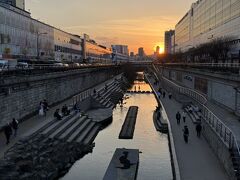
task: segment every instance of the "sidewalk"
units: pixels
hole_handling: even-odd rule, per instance
[[[171,125],[174,142],[181,178],[183,180],[228,180],[229,178],[226,173],[224,169],[210,147],[206,141],[203,137],[197,138],[195,127],[190,118],[191,117],[187,117],[185,124],[181,120],[181,125],[179,126],[176,121],[175,116],[178,110],[182,114],[182,105],[173,99],[169,100],[167,94],[165,99],[161,99],[161,103],[162,102],[165,108]],[[189,139],[189,143],[186,145],[183,139],[183,134],[182,130],[184,125],[188,126],[190,133]],[[151,83],[156,91],[159,87],[153,84],[154,80],[150,79]]]
[[[41,116],[37,115],[32,117],[25,121],[19,124],[19,127],[17,137],[11,137],[10,142],[7,146],[5,137],[4,132],[1,132],[0,135],[0,158],[2,158],[4,154],[4,152],[10,148],[21,138],[31,134],[52,120],[53,120],[53,115],[55,111],[57,108],[61,109],[64,104],[71,105],[73,104],[72,98],[55,106],[50,108],[50,110],[48,111],[46,116]],[[115,77],[98,85],[94,87],[97,90],[105,87],[105,84],[110,82],[114,80],[117,77]]]

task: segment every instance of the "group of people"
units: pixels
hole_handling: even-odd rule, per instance
[[[47,111],[49,110],[49,106],[47,101],[45,98],[44,100],[40,102],[39,107],[39,115],[42,116],[46,116]]]
[[[157,93],[158,93],[159,98],[163,97],[163,100],[166,96],[166,92],[161,88],[159,88]],[[171,99],[172,99],[172,94],[170,91],[168,94],[168,98]]]
[[[6,139],[6,144],[8,145],[10,143],[10,139],[13,134],[15,138],[17,135],[18,125],[18,121],[14,118],[13,118],[11,123],[8,123],[4,128],[4,132]]]
[[[183,122],[186,123],[186,114],[183,110],[182,115],[181,115],[179,111],[176,113],[176,117],[177,123],[179,126],[181,123],[181,119],[183,119]],[[182,131],[183,131],[183,136],[185,143],[188,143],[189,134],[189,130],[187,125],[184,125],[184,127]],[[201,121],[198,121],[196,125],[196,126],[195,130],[196,128],[197,137],[201,138],[199,137],[201,137],[202,126]]]
[[[60,109],[56,109],[56,111],[54,113],[54,118],[58,119],[56,120],[60,120],[63,118],[61,117],[68,116],[70,113],[70,111],[67,105],[65,105],[67,104],[63,105],[61,111],[61,115],[60,113]],[[75,108],[77,108],[76,106]]]

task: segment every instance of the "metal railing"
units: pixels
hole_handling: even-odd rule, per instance
[[[85,91],[84,91],[81,93],[77,95],[76,95],[72,98],[73,104],[73,106],[78,103],[81,102],[91,96],[91,95],[93,91],[93,89],[89,89]]]
[[[181,86],[169,80],[162,75],[161,77],[162,81],[165,85],[170,86],[173,91],[174,89],[178,93],[184,94],[192,98],[198,102],[202,107],[202,113],[203,119],[214,131],[220,138],[225,145],[234,152],[233,155],[235,159],[239,159],[240,157],[240,151],[238,143],[235,135],[232,131],[232,130],[228,128],[226,124],[224,124],[222,120],[215,115],[206,105],[207,101],[207,98],[203,95],[196,91],[192,89]],[[159,73],[159,70],[153,65],[154,70]],[[240,160],[239,163],[240,165]]]
[[[212,70],[216,72],[227,72],[235,74],[240,74],[240,63],[162,63],[158,63],[155,65],[159,65],[164,67],[168,67],[191,68],[208,70]]]

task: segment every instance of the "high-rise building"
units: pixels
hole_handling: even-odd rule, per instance
[[[112,45],[113,52],[114,51],[117,53],[129,56],[129,50],[127,45]]]
[[[165,54],[171,54],[172,52],[172,48],[176,45],[172,43],[172,39],[175,33],[175,31],[173,30],[169,30],[171,31],[167,31],[165,32],[164,43],[164,50]]]
[[[145,53],[144,54],[144,49],[145,48],[141,47],[139,48],[138,49],[138,56],[140,57],[144,57]]]
[[[10,4],[8,5],[14,6],[23,10],[25,9],[25,0],[0,0],[1,3]]]
[[[240,0],[199,0],[192,4],[190,9],[176,25],[175,28],[175,36],[176,52],[180,51],[184,52],[191,48],[196,47],[201,44],[207,43],[214,39],[218,39],[219,38],[228,36],[233,38],[233,45],[231,50],[231,54],[239,54],[240,46]]]
[[[134,52],[130,52],[130,57],[134,57]]]

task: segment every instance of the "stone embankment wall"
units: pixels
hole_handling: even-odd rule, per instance
[[[37,113],[39,107],[39,103],[45,99],[49,102],[49,105],[53,105],[61,102],[83,91],[107,80],[111,78],[115,75],[119,73],[119,70],[112,67],[107,68],[89,69],[84,69],[64,72],[50,73],[39,75],[26,76],[16,77],[2,78],[0,82],[0,123],[0,128],[10,121],[13,117],[19,120],[24,119]]]
[[[166,66],[165,68],[158,66],[164,76],[169,79],[179,84],[192,89],[196,90],[204,95],[211,101],[227,109],[240,116],[240,80],[239,76],[235,75],[221,75],[216,73],[204,71],[200,71],[193,69],[168,68]]]

